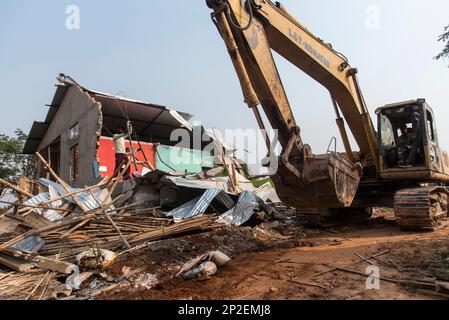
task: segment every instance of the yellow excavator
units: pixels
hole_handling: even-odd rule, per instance
[[[323,212],[344,213],[353,210],[367,212],[374,207],[394,207],[396,221],[401,228],[432,230],[448,215],[449,158],[447,153],[440,150],[433,111],[423,98],[392,104],[376,109],[377,131],[374,125],[358,82],[357,69],[350,66],[348,59],[329,44],[318,38],[292,16],[280,3],[267,0],[206,0],[208,7],[212,9],[211,17],[225,43],[238,77],[243,93],[245,103],[253,110],[260,129],[266,129],[258,108],[261,106],[272,128],[278,130],[279,142],[282,147],[278,171],[272,178],[281,199],[287,204],[297,208],[298,213],[318,218]],[[310,146],[304,143],[279,75],[271,50],[275,51],[298,68],[327,88],[330,94],[330,104],[336,113],[337,123],[345,152],[329,152],[323,155],[314,155]],[[360,150],[353,150],[346,129],[347,125]],[[269,139],[266,135],[267,146],[271,147]]]

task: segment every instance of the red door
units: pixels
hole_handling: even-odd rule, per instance
[[[115,169],[115,147],[114,142],[111,138],[105,137],[101,137],[99,147],[97,153],[98,158],[99,162],[99,167],[100,175],[103,177],[109,176],[110,178],[113,174]],[[149,143],[141,143],[144,152],[146,157],[155,168],[155,158],[154,145]],[[132,162],[131,167],[131,173],[137,172],[142,173],[144,166],[139,164],[136,171],[134,164]],[[136,160],[144,162],[145,158],[142,152],[140,151],[136,153]],[[133,141],[133,147],[136,152],[139,149],[139,144]],[[127,140],[125,144],[128,149],[130,146],[129,141]]]

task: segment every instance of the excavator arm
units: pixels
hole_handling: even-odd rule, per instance
[[[350,206],[355,196],[362,173],[362,166],[370,165],[379,170],[376,134],[357,80],[357,70],[350,67],[346,58],[314,35],[305,27],[297,21],[280,5],[267,0],[206,0],[208,6],[213,10],[212,17],[226,45],[237,73],[246,103],[254,112],[261,130],[265,128],[257,107],[261,105],[273,129],[278,129],[279,141],[283,148],[278,173],[273,178],[284,201],[299,208],[304,207],[339,207]],[[345,149],[345,154],[334,153],[318,156],[313,154],[310,147],[303,142],[289,102],[275,63],[271,50],[275,51],[328,89],[337,117],[337,123]],[[352,152],[345,126],[345,120],[360,149],[358,153]]]

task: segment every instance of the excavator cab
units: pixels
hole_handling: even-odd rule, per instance
[[[418,180],[427,179],[432,180],[436,179],[438,174],[444,174],[447,170],[447,153],[440,151],[434,116],[433,111],[424,99],[419,99],[390,105],[377,109],[376,113],[378,117],[378,137],[379,153],[381,169],[381,177],[385,179],[403,179]]]

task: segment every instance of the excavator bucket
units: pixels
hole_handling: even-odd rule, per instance
[[[280,197],[282,201],[296,208],[332,208],[349,207],[352,203],[356,194],[362,173],[362,167],[360,163],[354,164],[343,155],[338,153],[332,153],[324,155],[315,155],[305,156],[301,179],[288,172],[286,167],[280,167],[278,174],[273,178]]]

